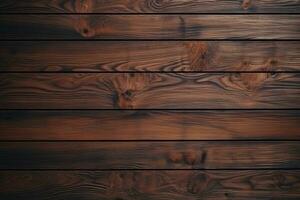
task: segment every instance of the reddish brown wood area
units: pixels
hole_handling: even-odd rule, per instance
[[[134,72],[138,71],[151,72],[178,72],[182,71],[191,72],[195,71],[199,72],[220,71],[259,71],[263,72],[270,71],[276,72],[279,71],[294,72],[300,70],[300,46],[298,42],[290,41],[277,41],[273,42],[259,41],[163,41],[93,41],[78,42],[70,41],[33,42],[31,41],[23,42],[5,42],[0,42],[0,71],[3,72],[101,72],[129,71]]]
[[[247,0],[240,1],[232,0],[153,0],[115,0],[111,1],[95,0],[70,0],[66,1],[62,0],[38,0],[40,1],[32,0],[21,1],[15,0],[2,0],[0,3],[0,13],[299,13],[300,6],[298,0],[272,0],[274,1],[266,0],[255,1]]]
[[[262,109],[266,108],[273,109],[300,108],[299,100],[300,94],[300,73],[73,73],[69,74],[55,73],[11,73],[9,74],[0,74],[0,108],[39,109],[155,109],[246,109]]]
[[[46,0],[0,0],[0,199],[7,200],[157,200],[267,200],[300,200],[300,14],[300,0]]]
[[[163,111],[143,110],[112,110],[108,111],[100,110],[72,110],[58,110],[46,111],[18,110],[16,111],[0,111],[0,129],[2,132],[0,135],[0,140],[238,140],[257,139],[278,140],[283,139],[287,140],[300,139],[300,129],[299,125],[300,117],[300,113],[295,110],[266,110],[247,111],[236,110],[214,111],[192,110],[188,111],[182,110],[167,110]]]

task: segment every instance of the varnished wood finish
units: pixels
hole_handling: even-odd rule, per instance
[[[14,40],[24,39],[28,40],[47,39],[51,40],[62,39],[174,39],[172,40],[181,39],[300,39],[300,15],[199,15],[2,15],[0,19],[1,28],[0,31],[0,39],[5,40],[9,39]]]
[[[173,41],[111,41],[96,41],[76,42],[72,41],[56,42],[53,41],[49,42],[0,42],[0,71],[4,72],[17,71],[21,72],[26,71],[33,71],[38,72],[49,71],[60,72],[58,71],[68,72],[73,71],[82,72],[97,71],[101,72],[105,71],[162,71],[166,72],[187,71],[293,71],[300,70],[300,43],[292,41],[277,41],[273,42],[257,41],[191,41],[187,42]]]
[[[300,200],[300,42],[300,0],[47,0],[0,0],[0,199],[7,200],[157,200]]]
[[[204,109],[245,108],[249,109],[256,108],[271,108],[275,109],[280,108],[300,108],[299,100],[300,94],[300,73],[178,73],[104,73],[100,74],[96,73],[74,73],[70,74],[52,73],[28,73],[24,74],[16,73],[11,74],[0,74],[0,108],[5,109],[28,109],[32,108],[41,109],[135,109],[181,109],[185,108],[198,109]]]
[[[228,139],[232,140],[263,139],[300,139],[300,112],[288,110],[272,111],[256,110],[258,111],[196,111],[141,111],[122,111],[118,110],[104,111],[83,111],[68,111],[64,110],[60,111],[24,111],[0,111],[0,140],[223,140]]]
[[[37,200],[47,200],[51,199],[64,200],[68,199],[79,200],[133,200],[137,199],[158,200],[174,199],[175,200],[217,200],[239,200],[243,199],[248,200],[264,200],[270,198],[274,200],[296,200],[300,194],[300,170],[291,171],[277,170],[276,171],[266,170],[253,171],[253,170],[242,171],[238,170],[214,171],[215,170],[205,171],[184,170],[176,171],[152,171],[147,171],[60,171],[36,171],[32,172],[24,171],[0,171],[0,198],[12,200],[26,199]]]
[[[146,142],[12,142],[1,142],[0,151],[0,169],[103,169],[107,170],[118,169],[243,169],[266,169],[280,169],[278,168],[292,169],[300,167],[300,158],[299,156],[300,146],[299,142],[261,142],[247,141],[243,142],[239,141],[214,141],[164,142],[154,142],[148,141]]]
[[[300,5],[299,0],[261,0],[257,1],[253,0],[189,0],[116,0],[111,1],[95,0],[38,0],[40,1],[32,0],[21,1],[19,0],[1,0],[0,5],[0,13],[299,13]]]

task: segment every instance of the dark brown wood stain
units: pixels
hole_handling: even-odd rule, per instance
[[[300,45],[300,4],[298,0],[240,0],[116,0],[112,1],[94,0],[0,0],[0,199],[11,200],[69,200],[164,200],[168,199],[181,200],[256,200],[296,200],[300,199]]]
[[[173,199],[178,200],[186,199],[188,200],[205,199],[212,200],[219,199],[223,200],[232,199],[257,199],[262,200],[271,197],[276,200],[289,199],[296,199],[300,194],[300,171],[274,170],[230,170],[210,171],[188,170],[177,170],[169,171],[165,170],[157,171],[149,170],[145,171],[141,170],[132,170],[128,171],[30,171],[0,171],[0,197],[3,199],[17,200],[21,198],[46,200],[50,199],[99,200],[97,199],[112,200],[144,199],[155,200]]]
[[[149,39],[153,40],[168,39],[178,40],[185,39],[195,40],[196,39],[247,39],[251,40],[256,39],[292,39],[296,40],[300,38],[300,16],[298,15],[202,15],[109,15],[32,15],[1,15],[0,22],[2,26],[0,30],[0,38],[12,40],[32,40],[36,39],[45,40],[62,40],[73,39],[77,40],[98,39],[108,39],[112,40],[116,39],[131,40],[139,39],[142,40]]]
[[[275,141],[271,142],[239,141],[202,141],[176,142],[164,141],[110,142],[98,142],[94,141],[84,142],[64,142],[17,142],[13,143],[9,142],[2,142],[0,148],[0,156],[1,158],[0,169],[90,169],[94,170],[127,169],[254,169],[280,169],[282,168],[291,169],[300,167],[300,158],[299,156],[300,146],[299,142],[285,142]]]
[[[231,140],[242,140],[255,139],[278,140],[283,139],[287,140],[300,139],[300,129],[299,125],[300,117],[300,113],[296,110],[248,110],[218,111],[212,110],[208,111],[198,110],[164,110],[160,111],[146,110],[116,110],[107,111],[101,110],[49,110],[45,111],[39,110],[28,110],[0,111],[0,130],[5,130],[0,135],[0,140],[125,140]]]

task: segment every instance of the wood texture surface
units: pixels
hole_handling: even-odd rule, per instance
[[[107,170],[118,169],[267,169],[292,169],[300,167],[300,145],[298,141],[292,142],[261,142],[247,141],[243,142],[239,141],[214,141],[166,142],[153,142],[149,141],[145,142],[138,142],[12,142],[1,142],[0,151],[0,169],[103,169]]]
[[[24,71],[39,72],[49,71],[54,72],[67,72],[74,71],[79,72],[100,71],[158,71],[170,72],[183,71],[300,71],[300,43],[293,41],[276,41],[272,42],[258,41],[193,41],[186,42],[174,41],[103,41],[94,41],[76,42],[72,41],[46,42],[30,42],[0,42],[0,72]]]
[[[0,0],[0,200],[69,200],[228,200],[300,200],[300,0],[64,0]]]
[[[10,74],[0,74],[0,108],[5,109],[120,109],[187,109],[201,109],[248,108],[246,109],[259,108],[263,109],[268,108],[300,108],[299,100],[300,94],[300,73],[176,73],[106,73],[102,74],[94,73],[74,73],[70,74],[52,73],[27,73],[23,74],[17,73]]]
[[[274,111],[266,111],[262,110],[252,111],[232,111],[228,110],[224,111],[147,111],[138,110],[132,111],[121,111],[117,110],[103,111],[86,111],[82,110],[78,111],[63,110],[59,111],[30,111],[32,110],[6,111],[1,110],[0,113],[0,140],[229,140],[266,139],[270,140],[281,139],[300,139],[300,111],[284,110]]]
[[[254,170],[240,171],[216,171],[212,170],[208,171],[195,171],[191,170],[169,171],[141,171],[136,171],[42,171],[0,171],[0,198],[10,200],[28,199],[35,200],[47,200],[51,199],[64,200],[68,199],[79,200],[134,200],[138,199],[157,200],[164,200],[168,199],[181,200],[229,200],[239,200],[243,199],[248,200],[264,200],[270,198],[274,200],[296,200],[300,195],[300,170],[290,171],[278,170],[272,171],[268,170],[252,171]]]
[[[251,0],[243,0],[239,1],[235,0],[155,0],[115,0],[111,1],[95,0],[38,0],[40,1],[32,0],[21,1],[17,0],[1,0],[0,5],[0,13],[299,13],[300,5],[299,0],[261,0],[257,1]]]
[[[0,31],[0,39],[4,40],[8,39],[13,40],[31,40],[46,39],[50,40],[65,39],[170,39],[174,40],[179,39],[300,39],[300,15],[201,15],[2,15],[0,19],[1,28]]]

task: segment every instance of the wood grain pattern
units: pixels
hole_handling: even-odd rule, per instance
[[[210,140],[241,139],[245,140],[250,139],[267,139],[271,140],[280,139],[300,139],[300,111],[285,110],[277,111],[264,111],[260,110],[254,111],[182,111],[153,111],[149,110],[145,111],[139,110],[131,111],[125,110],[95,111],[73,111],[66,110],[56,111],[33,111],[29,110],[7,111],[0,111],[0,140]]]
[[[57,72],[62,71],[66,72],[73,71],[79,72],[98,71],[162,71],[166,72],[187,71],[300,71],[300,43],[293,41],[276,41],[272,42],[258,41],[193,41],[189,42],[175,41],[162,41],[158,42],[150,41],[94,41],[76,42],[72,41],[48,42],[6,42],[4,41],[0,43],[0,72],[6,72],[17,71],[21,72],[25,71],[37,72],[52,71]]]
[[[32,108],[41,109],[136,109],[138,108],[153,109],[157,108],[164,109],[187,109],[185,108],[197,109],[250,108],[299,108],[300,84],[300,73],[294,73],[188,73],[106,73],[102,74],[94,73],[74,73],[70,74],[52,73],[27,73],[25,74],[15,73],[9,74],[0,74],[0,109],[28,109]]]
[[[254,13],[299,13],[300,5],[299,0],[261,0],[257,1],[251,0],[244,0],[240,1],[234,0],[171,0],[173,1],[165,0],[116,0],[112,1],[94,0],[70,0],[66,1],[62,0],[28,0],[24,1],[14,0],[1,0],[0,5],[0,13],[179,13]]]
[[[264,200],[270,198],[274,200],[297,200],[300,196],[300,171],[268,170],[252,171],[254,170],[240,171],[233,171],[229,170],[223,171],[196,171],[192,170],[168,171],[138,171],[29,171],[0,171],[0,198],[12,200],[26,199],[37,200],[47,200],[52,199],[63,200],[67,199],[80,200],[133,200],[137,199],[158,200],[174,199],[175,200],[217,200],[239,200],[243,199],[248,200]]]
[[[300,15],[201,15],[2,15],[0,19],[0,39],[4,40],[8,39],[13,40],[28,40],[47,39],[51,40],[64,39],[174,39],[172,40],[181,39],[300,39]]]
[[[118,169],[243,169],[264,169],[268,168],[277,169],[292,169],[300,167],[300,145],[298,141],[292,142],[261,142],[247,141],[243,142],[239,141],[219,141],[215,142],[209,141],[169,142],[143,142],[138,142],[1,142],[0,151],[0,169],[101,169],[105,170]]]
[[[147,200],[217,200],[264,200],[268,199],[283,200],[296,200],[300,199],[300,29],[300,0],[70,0],[29,0],[25,1],[0,0],[0,199],[11,200],[27,199],[34,200],[65,199],[84,200]]]

